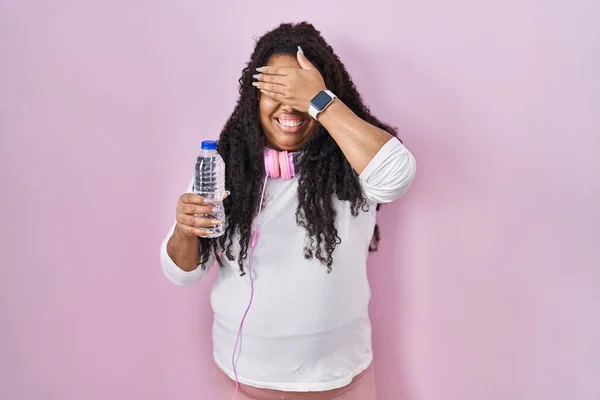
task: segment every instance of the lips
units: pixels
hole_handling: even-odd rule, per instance
[[[287,132],[296,132],[300,131],[307,121],[306,119],[301,117],[297,115],[289,114],[283,114],[278,117],[274,118],[275,122],[282,131]]]

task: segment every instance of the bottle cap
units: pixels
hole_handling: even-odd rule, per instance
[[[204,150],[213,150],[217,149],[217,142],[212,140],[205,140],[207,141],[202,141],[201,145],[201,149]]]

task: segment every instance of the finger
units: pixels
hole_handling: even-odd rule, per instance
[[[195,236],[206,238],[212,235],[213,231],[210,229],[199,228],[192,226],[182,224],[178,224],[178,229],[183,233],[190,235],[197,235]]]
[[[285,89],[285,86],[277,84],[272,83],[260,82],[254,82],[251,84],[259,89],[271,92],[283,94]]]
[[[198,216],[183,214],[179,214],[177,218],[177,222],[184,225],[188,226],[192,226],[198,228],[210,228],[215,226],[221,224],[221,220],[211,218],[207,218]]]
[[[264,82],[276,84],[283,85],[287,83],[287,80],[285,76],[279,75],[270,75],[260,74],[256,74],[252,77],[260,82]]]
[[[220,200],[221,201],[222,201],[229,197],[231,193],[229,190],[226,190],[223,194]]]
[[[180,196],[180,202],[185,203],[201,205],[206,205],[215,203],[214,202],[214,200],[204,198],[204,197],[197,195],[193,193],[186,193]]]
[[[261,90],[261,93],[276,100],[280,102],[282,102],[285,100],[285,96],[284,95],[280,93],[267,91],[265,90]]]
[[[299,46],[298,45],[297,59],[302,69],[307,69],[309,70],[316,69],[312,63],[307,59],[301,47]]]
[[[178,212],[189,215],[200,214],[204,214],[211,215],[216,212],[216,208],[212,205],[205,206],[201,206],[196,204],[185,203],[181,203],[178,208]]]
[[[263,74],[272,75],[283,75],[281,76],[288,75],[288,73],[290,68],[281,67],[277,67],[265,66],[263,67],[257,68],[256,71]]]

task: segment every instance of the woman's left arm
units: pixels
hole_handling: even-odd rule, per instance
[[[350,164],[356,172],[360,175],[375,156],[388,141],[394,137],[389,133],[361,119],[340,100],[337,97],[324,111],[318,114],[318,120],[325,128],[337,143]]]
[[[337,143],[354,170],[360,175],[375,156],[389,140],[395,138],[391,134],[367,122],[360,118],[337,97],[325,110],[318,114],[318,120],[330,134]],[[292,107],[301,112],[307,113],[312,98],[322,90],[326,89],[325,83],[320,73],[310,62],[299,48],[297,56],[298,62],[301,68],[290,68],[264,67],[258,69],[259,74],[255,75],[257,81],[253,84],[264,94]]]

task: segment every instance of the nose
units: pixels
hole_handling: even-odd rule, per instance
[[[291,113],[295,110],[290,106],[282,103],[281,106],[281,111],[285,113]]]

